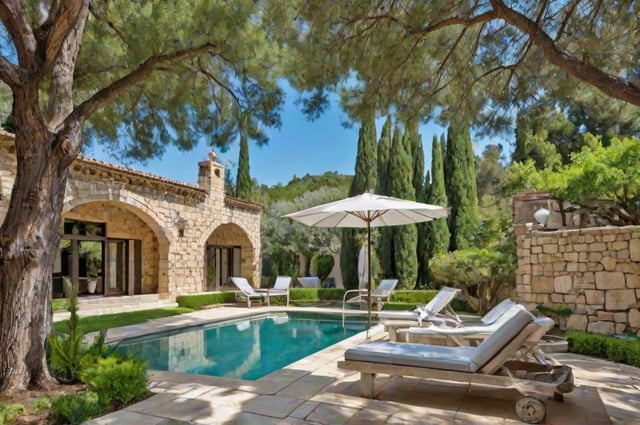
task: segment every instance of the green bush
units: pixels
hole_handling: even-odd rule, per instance
[[[99,403],[98,395],[95,392],[89,391],[81,393],[66,394],[52,399],[50,417],[54,424],[68,424],[73,425],[80,424],[92,417],[101,413],[102,409]]]
[[[569,351],[573,353],[582,354],[606,358],[609,360],[628,364],[636,367],[640,367],[640,341],[636,338],[623,338],[583,332],[572,331],[566,333],[565,336],[568,342]]]
[[[300,301],[336,300],[342,300],[345,290],[341,288],[292,288],[290,291],[291,300]]]
[[[64,383],[73,383],[78,381],[82,359],[85,349],[83,345],[83,333],[78,327],[79,319],[77,312],[78,303],[77,296],[77,289],[67,277],[64,281],[69,297],[67,301],[70,314],[70,318],[67,323],[68,333],[56,336],[55,331],[47,338],[48,344],[49,366],[52,373],[58,380]]]
[[[118,408],[131,402],[141,398],[146,395],[148,382],[146,374],[146,365],[144,361],[134,358],[122,358],[118,356],[113,356],[106,358],[99,358],[93,366],[88,367],[82,372],[81,377],[82,381],[87,384],[88,388],[98,394],[101,405],[105,406],[112,406]]]
[[[14,422],[24,411],[24,406],[20,404],[9,404],[0,402],[0,424],[10,424]]]
[[[321,282],[327,278],[331,272],[334,266],[334,260],[332,255],[326,254],[321,254],[315,258],[315,261],[317,270],[317,274]]]
[[[195,309],[201,309],[207,306],[235,302],[235,292],[229,291],[224,292],[208,293],[187,295],[178,296],[176,300],[180,307]]]
[[[341,288],[318,288],[317,291],[317,295],[319,300],[342,300],[345,292],[345,290]]]

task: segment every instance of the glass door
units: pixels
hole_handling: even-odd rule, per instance
[[[106,291],[107,295],[111,295],[124,294],[126,290],[126,286],[128,273],[128,263],[127,242],[124,240],[108,240],[108,269]]]

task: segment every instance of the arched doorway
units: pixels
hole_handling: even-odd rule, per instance
[[[234,276],[241,276],[253,280],[253,275],[254,269],[253,262],[254,258],[252,244],[244,230],[235,224],[223,224],[214,231],[207,240],[205,249],[206,261],[205,279],[206,289],[211,291],[218,290],[229,283],[229,277]],[[254,281],[254,285],[258,286]]]
[[[53,274],[53,297],[65,296],[65,280],[69,281],[77,288],[79,296],[94,295],[110,296],[158,293],[159,271],[159,245],[158,238],[152,228],[127,206],[117,202],[90,202],[76,206],[63,214],[62,236]]]

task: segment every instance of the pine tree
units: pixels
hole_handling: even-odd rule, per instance
[[[246,135],[243,133],[240,138],[240,146],[237,172],[235,193],[238,198],[246,200],[252,200],[252,181],[250,176],[249,153],[248,141]]]
[[[350,189],[349,196],[355,196],[374,189],[376,184],[376,155],[377,157],[376,146],[375,117],[372,113],[371,116],[365,119],[359,131],[358,148],[357,152],[354,177]],[[364,239],[363,232],[360,230],[346,228],[342,229],[341,246],[341,269],[343,282],[345,289],[354,289],[358,287],[359,280],[357,266],[360,247]]]
[[[445,141],[443,133],[438,144],[437,136],[433,136],[432,153],[432,167],[431,171],[432,179],[427,199],[427,203],[435,205],[444,206],[448,205],[443,167],[443,148]],[[446,219],[438,219],[427,223],[427,242],[427,252],[426,256],[428,260],[439,254],[447,252],[450,244],[450,235],[448,225]]]
[[[477,187],[475,178],[475,157],[472,150],[472,144],[468,127],[459,127],[452,123],[448,130],[444,169],[445,173],[445,184],[447,195],[451,208],[449,219],[449,228],[451,235],[449,249],[453,251],[470,247],[479,223],[479,216],[477,196]]]
[[[390,151],[391,149],[391,130],[392,124],[391,117],[388,116],[383,126],[377,148],[377,178],[376,193],[383,195],[390,195],[389,182]],[[377,231],[378,236],[376,245],[382,271],[384,278],[395,278],[392,231],[392,228],[380,227]]]
[[[405,289],[412,289],[416,286],[417,272],[417,259],[416,255],[417,243],[417,230],[415,224],[393,227],[392,237],[393,242],[395,274],[399,281],[399,287]],[[415,200],[415,190],[412,184],[413,178],[410,137],[402,136],[399,127],[395,128],[392,143],[390,161],[390,175],[391,195],[398,198],[409,200]]]

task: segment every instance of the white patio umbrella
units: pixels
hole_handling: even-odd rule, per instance
[[[367,254],[367,268],[370,269],[371,241],[371,227],[394,226],[424,222],[448,216],[448,209],[444,207],[422,203],[370,193],[365,193],[360,195],[332,202],[289,214],[284,216],[300,222],[308,226],[329,227],[366,228],[368,245]],[[368,307],[368,327],[371,328],[371,273],[367,273]]]

